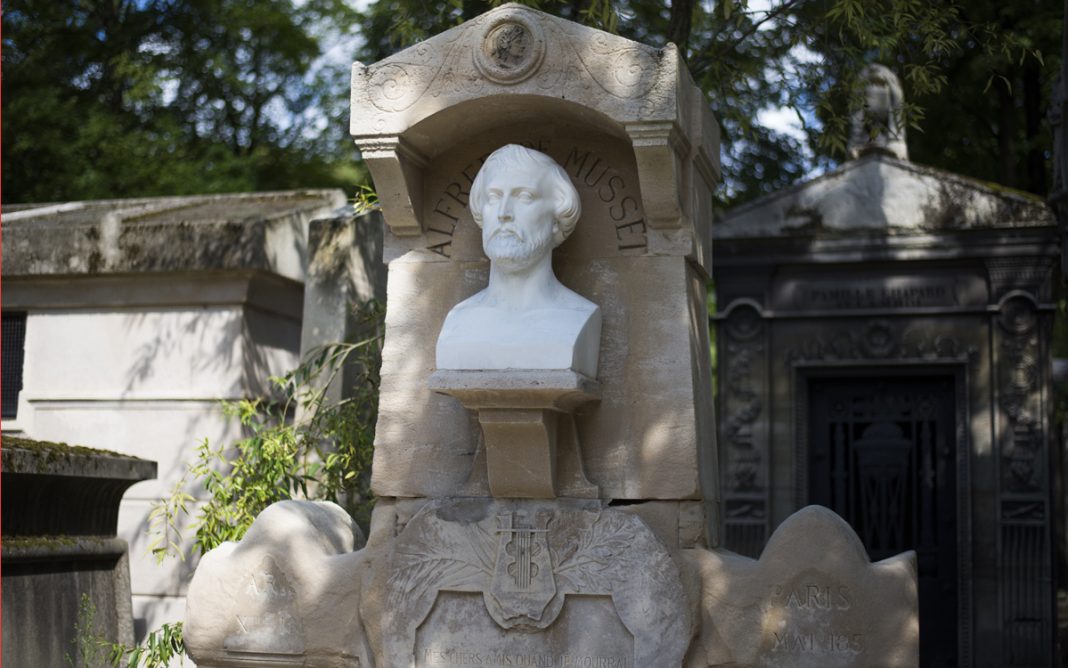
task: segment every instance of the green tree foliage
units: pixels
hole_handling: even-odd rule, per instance
[[[5,202],[44,201],[257,190],[311,186],[354,185],[361,175],[347,137],[345,65],[312,67],[329,42],[348,35],[358,24],[344,0],[257,0],[56,0],[48,2],[14,0],[3,4],[3,197]]]
[[[725,207],[783,188],[815,167],[831,167],[844,157],[850,112],[862,102],[854,78],[868,62],[885,63],[901,75],[908,101],[904,119],[911,128],[910,148],[918,160],[953,171],[1046,192],[1039,147],[1045,136],[1041,116],[1050,80],[1057,67],[1061,8],[1055,0],[1036,0],[1027,3],[959,2],[948,0],[720,0],[716,2],[627,0],[523,0],[523,4],[651,44],[677,43],[697,83],[705,90],[723,127],[725,182],[720,201]],[[364,14],[366,44],[360,58],[370,63],[501,3],[469,0],[376,0]],[[757,123],[763,109],[793,109],[806,137],[805,142]]]
[[[227,541],[239,541],[261,511],[274,502],[294,498],[322,499],[338,503],[366,529],[373,501],[369,481],[377,408],[384,305],[371,301],[358,309],[361,330],[373,333],[360,342],[329,344],[309,352],[298,369],[273,380],[279,392],[274,401],[255,399],[224,403],[224,411],[243,425],[247,436],[234,444],[202,442],[185,479],[178,482],[170,496],[156,504],[151,514],[152,551],[160,561],[169,556],[180,556],[182,518],[193,498],[184,491],[191,479],[204,486],[208,496],[193,523],[195,548],[202,554]],[[343,399],[331,400],[328,389],[342,378],[345,367],[355,369]]]
[[[65,653],[65,663],[72,668],[84,667],[93,668],[108,666],[115,668],[167,668],[173,666],[185,666],[185,651],[182,622],[165,624],[148,635],[143,642],[137,645],[129,645],[119,642],[113,642],[106,637],[97,616],[97,609],[88,593],[82,593],[74,626],[74,636],[71,641],[72,651]]]
[[[53,2],[14,0],[4,5],[3,24],[3,181],[5,202],[38,201],[342,185],[352,190],[366,178],[347,139],[345,52],[326,67],[312,67],[327,46],[359,29],[364,39],[358,58],[371,63],[501,4],[500,0],[375,0],[359,15],[343,0],[57,0]],[[815,168],[832,167],[843,156],[849,113],[859,102],[853,78],[868,62],[884,62],[901,75],[906,93],[911,155],[917,161],[1042,194],[1048,189],[1048,131],[1044,117],[1050,82],[1059,65],[1061,4],[1053,0],[1007,3],[990,0],[596,0],[522,0],[542,10],[647,43],[679,45],[697,82],[707,93],[723,126],[725,177],[720,203],[726,207],[787,186]],[[792,109],[803,129],[803,138],[770,129],[759,121],[762,111]]]
[[[1047,195],[1053,178],[1050,164],[1052,140],[1046,116],[1053,80],[1060,70],[1063,3],[1051,0],[1018,3],[972,0],[960,11],[965,20],[979,23],[1002,35],[1001,45],[1017,45],[1018,49],[975,49],[976,42],[970,41],[945,58],[945,72],[949,83],[942,93],[916,96],[915,101],[926,113],[920,125],[923,134],[915,135],[910,143],[911,157],[917,161],[1041,195]],[[1021,48],[1035,55],[1021,58]]]

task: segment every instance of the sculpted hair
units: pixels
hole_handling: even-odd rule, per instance
[[[485,200],[485,173],[489,168],[505,170],[533,165],[548,170],[550,186],[555,203],[554,216],[557,225],[554,229],[553,247],[560,245],[572,232],[581,214],[581,204],[579,195],[565,171],[551,158],[543,153],[514,144],[510,144],[497,149],[488,157],[476,176],[472,184],[469,206],[474,221],[481,228],[483,224],[481,210]]]

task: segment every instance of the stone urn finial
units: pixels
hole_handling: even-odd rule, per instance
[[[863,85],[863,106],[852,115],[851,130],[847,154],[851,160],[869,153],[881,153],[904,160],[908,159],[903,113],[904,98],[899,78],[888,68],[878,63],[866,66],[857,80]]]

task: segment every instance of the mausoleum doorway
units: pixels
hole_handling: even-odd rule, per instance
[[[855,529],[872,559],[881,560],[911,549],[917,551],[922,665],[939,668],[957,666],[958,581],[957,482],[958,440],[956,379],[953,374],[870,368],[843,375],[841,370],[807,376],[807,501],[834,509]]]

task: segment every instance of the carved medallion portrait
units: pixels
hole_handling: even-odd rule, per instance
[[[488,79],[497,83],[506,84],[518,83],[526,79],[536,71],[543,60],[545,49],[545,39],[541,29],[531,17],[518,13],[514,14],[508,13],[489,23],[483,32],[480,47],[475,50],[475,64],[479,71]]]

